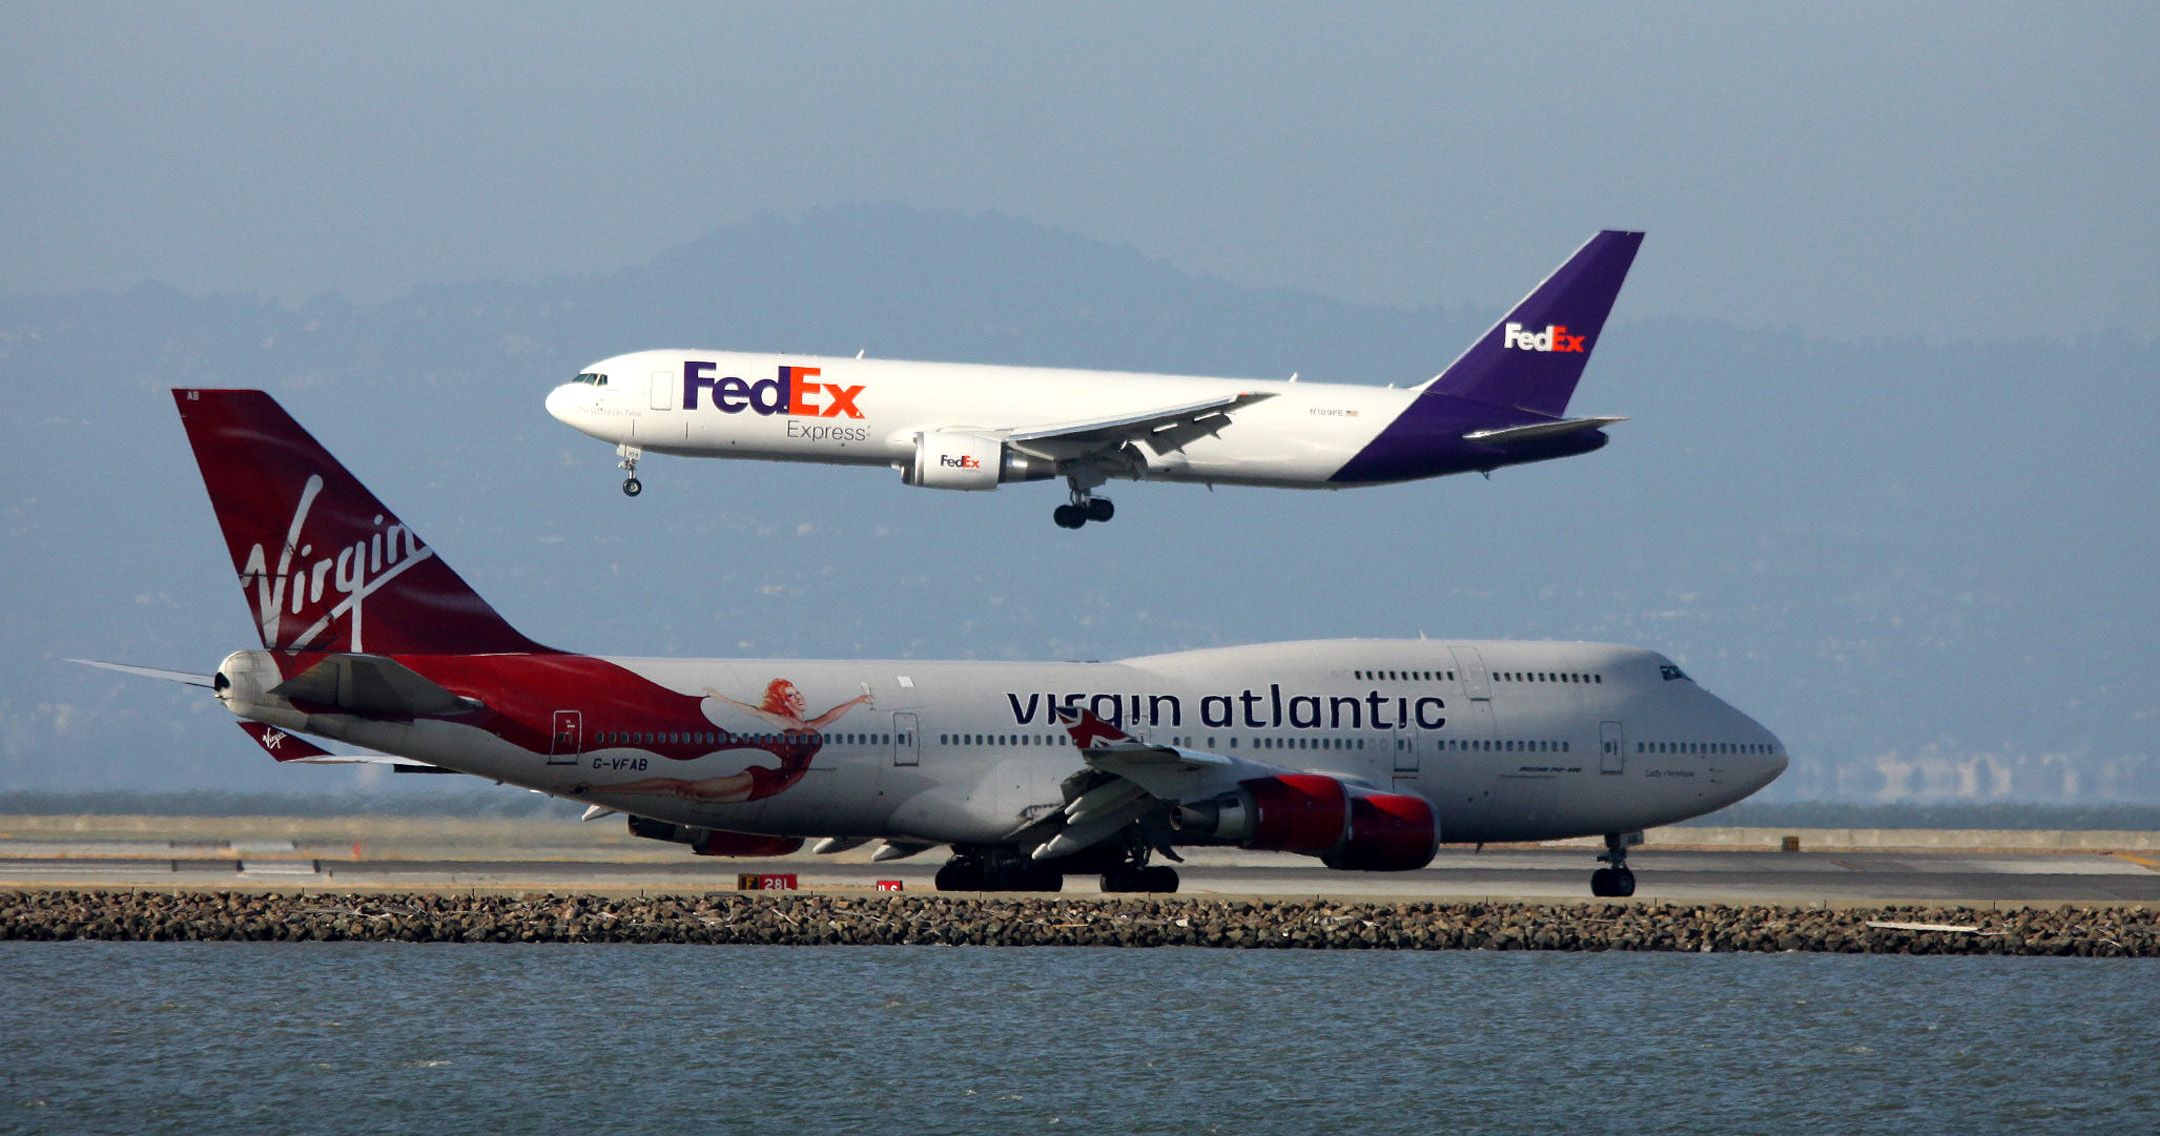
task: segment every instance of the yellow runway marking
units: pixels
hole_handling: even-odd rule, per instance
[[[2115,852],[2110,854],[2155,871],[2160,871],[2160,860],[2125,852]]]

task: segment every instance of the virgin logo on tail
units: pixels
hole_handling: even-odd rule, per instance
[[[1585,341],[1588,335],[1572,335],[1566,325],[1550,325],[1541,332],[1528,331],[1521,323],[1510,322],[1504,325],[1503,347],[1542,352],[1586,353]]]
[[[321,475],[310,475],[296,505],[273,573],[264,544],[253,544],[240,575],[243,589],[253,582],[255,607],[263,643],[274,648],[308,647],[341,616],[350,615],[350,651],[363,651],[363,601],[410,568],[435,555],[407,527],[379,513],[372,518],[373,531],[360,539],[317,556],[314,544],[305,542],[306,521],[325,483]],[[319,609],[327,600],[331,605],[306,629],[286,642],[280,632],[287,616],[297,619]]]

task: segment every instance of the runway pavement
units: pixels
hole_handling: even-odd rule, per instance
[[[865,849],[838,856],[743,860],[697,858],[678,846],[629,840],[611,829],[540,822],[400,822],[392,829],[376,818],[290,822],[283,838],[262,823],[184,817],[161,834],[154,819],[140,819],[127,830],[0,823],[0,887],[290,888],[375,890],[684,891],[734,888],[738,872],[792,872],[806,889],[869,890],[882,880],[898,880],[908,892],[929,891],[943,850],[883,865],[868,863]],[[1991,848],[1864,849],[1780,852],[1775,833],[1734,848],[1660,847],[1660,833],[1630,855],[1641,902],[1870,904],[1903,901],[1977,904],[2160,903],[2160,853],[2149,849],[2050,851]],[[1210,849],[1189,851],[1180,871],[1185,894],[1376,899],[1587,899],[1594,847],[1445,848],[1428,869],[1407,873],[1341,873],[1301,857]],[[1083,895],[1099,890],[1094,876],[1073,876],[1064,890]]]

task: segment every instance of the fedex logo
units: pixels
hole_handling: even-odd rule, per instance
[[[1550,325],[1541,332],[1526,331],[1522,324],[1510,322],[1504,326],[1503,347],[1542,352],[1586,353],[1585,335],[1570,335],[1567,325]]]
[[[780,366],[777,378],[752,382],[733,376],[714,378],[714,362],[685,361],[683,371],[683,409],[697,409],[702,393],[710,391],[712,406],[724,413],[738,413],[747,409],[760,416],[779,414],[800,417],[865,417],[854,402],[865,387],[810,381],[821,375],[821,368]]]
[[[939,458],[941,466],[947,467],[972,470],[981,468],[981,463],[976,457],[964,455],[958,456],[944,455]]]

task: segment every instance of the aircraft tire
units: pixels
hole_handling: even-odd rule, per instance
[[[1630,869],[1623,867],[1612,869],[1612,894],[1617,897],[1631,897],[1635,892],[1636,888],[1634,876]]]
[[[1128,864],[1120,864],[1101,874],[1101,891],[1107,894],[1119,894],[1137,892],[1145,889],[1141,871]]]
[[[1086,519],[1098,523],[1110,521],[1114,515],[1115,509],[1113,502],[1105,498],[1092,498],[1087,504],[1085,510]]]
[[[1179,876],[1175,869],[1165,866],[1152,866],[1141,870],[1141,881],[1146,892],[1161,894],[1175,894],[1179,887]]]
[[[1079,508],[1069,504],[1056,507],[1053,512],[1054,523],[1063,528],[1077,529],[1086,523],[1087,515]]]
[[[940,867],[934,877],[934,885],[937,891],[975,891],[986,890],[983,870],[979,864],[953,860]]]
[[[1618,894],[1614,888],[1613,873],[1612,869],[1606,868],[1599,868],[1593,872],[1591,879],[1591,889],[1593,896],[1601,898],[1613,897]]]
[[[642,485],[638,478],[632,477],[623,481],[622,490],[626,496],[634,498],[642,492]]]

